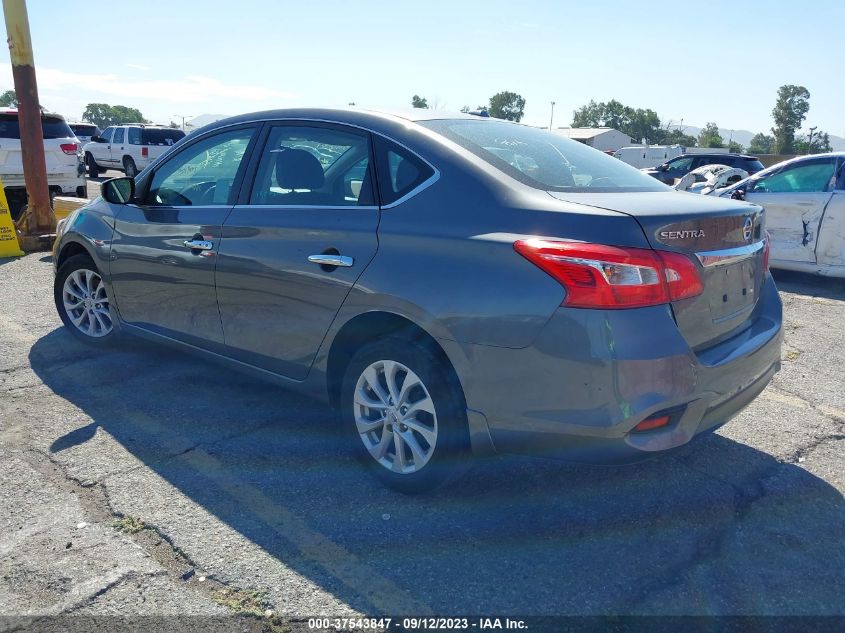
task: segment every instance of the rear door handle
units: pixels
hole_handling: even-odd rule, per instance
[[[195,239],[191,240],[185,240],[182,244],[186,247],[193,250],[212,250],[214,247],[213,242],[205,240],[198,240]]]
[[[319,255],[312,255],[308,257],[308,261],[315,264],[327,266],[350,267],[354,264],[354,259],[348,256],[328,254],[321,254]]]

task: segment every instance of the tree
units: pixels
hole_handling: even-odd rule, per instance
[[[0,107],[17,107],[18,103],[15,91],[13,90],[7,90],[0,95]]]
[[[694,136],[686,135],[679,129],[666,130],[662,129],[656,131],[656,135],[653,143],[669,145],[680,145],[686,147],[696,147],[697,140]]]
[[[748,153],[759,154],[770,154],[774,152],[775,138],[772,136],[767,135],[763,133],[757,133],[751,140],[748,149]]]
[[[698,144],[700,147],[713,148],[720,148],[724,147],[724,141],[721,135],[720,135],[718,126],[713,122],[708,122],[705,127],[701,131],[698,137]]]
[[[84,110],[82,118],[85,121],[96,124],[100,128],[129,123],[150,123],[143,116],[139,110],[125,106],[119,105],[112,106],[104,103],[89,103]]]
[[[793,152],[797,154],[813,154],[831,152],[832,148],[830,144],[829,133],[821,131],[813,133],[811,141],[807,136],[800,135],[796,137],[793,144]]]
[[[804,87],[795,85],[783,85],[778,90],[778,98],[772,113],[775,125],[772,129],[775,139],[774,151],[779,154],[788,154],[794,151],[793,145],[795,137],[795,133],[800,127],[809,109],[810,92]]]
[[[627,106],[616,100],[597,103],[591,100],[588,104],[573,112],[572,127],[609,127],[619,130],[631,137],[637,142],[644,138],[647,144],[661,142],[667,136],[668,132],[660,128],[660,120],[656,112],[650,109],[634,108]]]
[[[744,153],[744,147],[739,143],[735,141],[730,141],[728,145],[729,152],[734,153]]]
[[[525,100],[520,94],[504,91],[493,95],[490,99],[488,110],[489,115],[492,117],[518,122],[523,118],[525,104]]]
[[[429,106],[426,98],[421,97],[415,94],[412,98],[412,107],[415,108],[427,109]]]

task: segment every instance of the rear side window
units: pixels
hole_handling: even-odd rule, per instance
[[[181,130],[173,128],[141,128],[140,132],[141,136],[141,144],[145,145],[168,146],[172,145],[185,136],[185,133]]]
[[[115,130],[113,142],[116,143],[123,143],[125,136],[125,128],[118,128]]]
[[[141,132],[140,128],[128,128],[128,143],[134,145],[141,145]]]
[[[57,117],[42,116],[42,130],[44,139],[70,138],[75,136],[73,132],[65,120]],[[0,138],[20,139],[20,131],[18,118],[18,114],[2,114],[0,117]]]
[[[737,165],[738,167],[750,172],[755,172],[760,171],[764,169],[764,165],[758,160],[754,159],[745,159],[744,164]]]
[[[410,193],[434,175],[433,169],[418,157],[409,151],[381,137],[376,137],[375,147],[380,196],[382,205],[388,205],[393,203]]]

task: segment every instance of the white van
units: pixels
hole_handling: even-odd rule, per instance
[[[685,153],[685,148],[679,145],[664,146],[658,145],[650,146],[636,146],[624,147],[616,151],[613,155],[628,164],[638,168],[644,168],[655,167],[664,163],[670,159]]]
[[[41,116],[48,184],[51,195],[67,195],[87,198],[86,182],[84,176],[84,166],[80,160],[78,140],[64,118],[59,114],[43,112]],[[16,220],[27,200],[21,149],[18,110],[14,108],[0,108],[0,174],[12,216]]]

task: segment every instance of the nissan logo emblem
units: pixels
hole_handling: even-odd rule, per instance
[[[743,236],[746,241],[750,241],[752,237],[753,229],[753,221],[751,217],[747,217],[744,223],[743,228]]]

